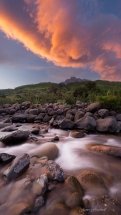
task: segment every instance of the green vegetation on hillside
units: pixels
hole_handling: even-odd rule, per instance
[[[42,83],[33,85],[29,85],[18,87],[12,90],[11,89],[5,90],[0,90],[0,104],[11,103],[9,104],[16,103],[20,103],[24,101],[29,101],[33,103],[42,103],[40,104],[49,103],[53,103],[57,102],[71,104],[75,104],[77,100],[78,101],[87,102],[91,102],[98,101],[102,103],[104,107],[107,107],[111,109],[117,109],[121,110],[121,83],[119,82],[97,81],[82,81],[84,82],[76,83],[71,83],[64,85],[66,84],[60,83],[62,84],[48,83]]]

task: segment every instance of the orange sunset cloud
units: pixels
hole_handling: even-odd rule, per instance
[[[121,53],[120,49],[121,45],[121,40],[118,33],[121,33],[119,26],[121,27],[121,22],[119,19],[109,15],[102,15],[101,12],[96,13],[97,9],[97,1],[93,0],[91,3],[93,6],[91,10],[90,0],[88,2],[90,6],[90,11],[85,14],[85,4],[83,0],[80,1],[76,0],[22,0],[22,4],[20,4],[18,9],[20,9],[21,13],[19,16],[11,10],[10,5],[8,8],[8,0],[1,0],[0,5],[0,30],[4,32],[6,36],[10,38],[18,41],[24,45],[26,49],[41,57],[53,62],[55,64],[64,67],[72,67],[89,68],[95,72],[99,74],[102,79],[117,80],[121,80],[121,74],[120,70],[121,66]],[[25,15],[27,18],[27,22],[24,18]]]

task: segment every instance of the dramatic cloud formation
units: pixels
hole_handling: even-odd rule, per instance
[[[29,50],[41,57],[53,62],[59,66],[68,67],[72,67],[89,68],[99,74],[102,79],[117,80],[121,80],[121,18],[118,14],[106,13],[102,10],[104,1],[96,0],[27,0],[18,1],[14,0],[0,0],[0,28],[7,36],[20,42]]]

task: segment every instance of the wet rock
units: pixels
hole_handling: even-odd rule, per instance
[[[96,103],[91,103],[91,104],[87,106],[86,111],[89,112],[94,112],[100,109],[101,105],[99,102],[94,102]]]
[[[82,130],[78,131],[72,131],[70,132],[70,136],[74,138],[83,138],[85,135],[84,131]]]
[[[7,164],[14,160],[16,156],[5,153],[1,153],[0,156],[0,164]]]
[[[46,156],[49,158],[47,159],[54,160],[56,157],[57,159],[57,157],[59,153],[59,151],[57,147],[54,143],[45,143],[43,144],[38,147],[36,148],[38,149],[34,149],[29,152],[30,156],[34,156],[41,157]]]
[[[59,127],[64,130],[70,130],[74,128],[75,123],[72,121],[68,119],[64,119],[59,123]]]
[[[95,145],[88,145],[88,149],[95,152],[102,153],[112,156],[119,158],[121,158],[121,148],[119,147],[113,146],[103,145],[99,145],[93,144]]]
[[[52,204],[49,204],[46,208],[46,210],[42,211],[39,212],[39,215],[55,215],[53,214],[57,215],[55,214],[60,215],[69,215],[69,211],[67,207],[61,202],[57,202],[56,204],[53,200],[53,202],[50,203]]]
[[[96,122],[94,118],[90,116],[87,116],[82,118],[76,122],[76,128],[79,129],[83,129],[89,131],[91,131],[95,130],[96,126]]]
[[[18,128],[14,125],[10,125],[12,126],[8,126],[2,129],[1,128],[1,132],[10,132],[18,130]]]
[[[43,196],[39,196],[35,201],[34,206],[32,210],[32,213],[37,213],[37,210],[38,212],[40,208],[45,204],[45,200],[44,200]]]
[[[38,126],[34,126],[31,131],[32,134],[37,135],[40,133],[40,127]]]
[[[66,204],[69,208],[73,208],[72,209],[81,205],[82,205],[82,200],[78,192],[74,192],[76,193],[72,193],[71,196],[70,194],[66,200]]]
[[[109,110],[107,109],[101,109],[98,111],[98,115],[102,118],[108,117],[109,115]]]
[[[49,160],[49,161],[45,159],[45,160],[40,159],[40,160],[36,165],[35,163],[34,167],[30,168],[29,174],[30,176],[30,178],[37,178],[41,175],[46,175],[49,180],[52,181],[63,182],[64,180],[64,173],[60,166],[56,163],[53,161]]]
[[[2,143],[6,144],[4,145],[9,145],[18,144],[23,142],[27,140],[29,136],[30,133],[27,131],[17,130],[19,131],[16,131],[5,136],[0,139]]]
[[[56,137],[52,138],[51,142],[58,142],[59,141],[59,137],[58,136],[54,136]]]
[[[7,180],[9,181],[14,180],[20,176],[28,169],[30,162],[30,158],[28,154],[23,155],[20,159],[17,160],[17,158],[11,167],[9,173],[7,175]]]
[[[6,127],[11,126],[11,123],[0,123],[0,129],[2,129]]]
[[[108,183],[108,180],[105,175],[104,175],[100,172],[97,171],[93,169],[83,169],[85,170],[81,170],[79,174],[78,173],[76,177],[82,186],[84,190],[88,195],[89,192],[89,195],[98,196],[96,197],[101,196],[107,194],[107,188],[106,184]]]
[[[103,119],[99,119],[97,120],[97,124],[96,128],[98,132],[101,132],[104,133],[102,132],[107,133],[105,132],[110,133],[114,133],[118,131],[118,125],[116,119],[113,117],[107,117]]]
[[[79,208],[81,207],[76,207],[75,209],[71,210],[70,215],[86,215],[87,214],[85,209]]]

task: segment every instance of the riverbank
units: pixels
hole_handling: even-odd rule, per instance
[[[57,128],[65,130],[77,130],[81,131],[82,136],[86,133],[119,134],[121,133],[121,113],[114,110],[110,110],[102,107],[100,103],[93,103],[89,104],[85,103],[79,103],[75,105],[71,106],[69,105],[51,104],[39,105],[33,105],[29,102],[24,102],[21,104],[7,105],[7,104],[0,107],[0,116],[2,123],[38,123],[42,124],[46,124],[53,128]],[[2,124],[1,128],[5,126]]]

